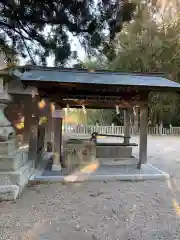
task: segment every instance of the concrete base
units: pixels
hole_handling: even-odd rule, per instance
[[[132,154],[132,147],[130,146],[97,146],[96,149],[96,157],[99,158],[131,158]]]
[[[30,180],[29,181],[30,184],[35,184],[36,182],[40,183],[51,182],[73,182],[94,181],[134,181],[155,180],[166,180],[170,178],[169,174],[164,172],[157,168],[149,164],[144,164],[140,170],[139,170],[132,166],[101,166],[95,171],[90,174],[83,174],[85,173],[79,171],[75,172],[74,173],[67,176],[53,175],[46,176],[38,175],[31,176]]]

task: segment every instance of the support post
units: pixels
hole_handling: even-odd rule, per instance
[[[163,133],[163,124],[164,123],[160,122],[159,127],[159,135],[162,135]]]
[[[33,110],[32,103],[32,95],[29,95],[25,97],[24,102],[24,107],[23,111],[24,119],[24,130],[23,139],[23,143],[29,143],[30,134],[31,128],[32,114]]]
[[[51,103],[47,100],[46,99],[47,107],[47,136],[46,138],[47,142],[52,142],[52,138],[53,126],[52,116]]]
[[[139,169],[141,168],[141,164],[145,164],[147,161],[147,141],[148,125],[148,104],[142,104],[140,107],[140,143],[139,156],[139,160],[137,168]]]
[[[124,144],[128,145],[129,143],[130,137],[129,139],[130,135],[130,126],[131,128],[130,123],[130,110],[128,109],[124,109],[124,138],[125,136],[124,140]]]
[[[136,106],[134,108],[134,133],[137,134],[139,133],[139,108],[140,107]]]
[[[54,146],[55,156],[53,164],[53,170],[61,171],[61,167],[65,167],[63,166],[62,157],[62,108],[60,106],[56,105],[55,107],[55,111],[53,113],[53,120],[54,138]]]
[[[38,136],[38,130],[39,118],[38,105],[37,107],[38,101],[38,96],[34,96],[33,98],[32,96],[32,100],[31,104],[32,108],[30,121],[30,125],[29,142],[29,149],[28,160],[33,161],[34,168],[37,168],[38,164],[37,154]]]

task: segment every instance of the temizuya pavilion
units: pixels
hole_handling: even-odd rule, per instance
[[[25,66],[23,67],[12,67],[0,70],[0,165],[0,199],[14,199],[19,195],[38,165],[40,160],[38,156],[39,150],[43,149],[42,139],[42,135],[38,137],[37,131],[39,122],[39,115],[38,102],[40,97],[47,101],[50,110],[50,102],[53,101],[56,110],[68,107],[67,105],[72,108],[79,108],[83,106],[87,108],[97,108],[112,109],[118,107],[124,109],[124,145],[119,145],[115,146],[118,150],[133,147],[129,141],[130,127],[129,111],[133,106],[140,105],[140,148],[137,168],[141,168],[141,164],[147,163],[147,138],[148,116],[148,96],[151,91],[180,93],[180,84],[170,81],[155,73],[154,74],[109,72],[107,71],[93,71],[78,69],[56,68],[33,66]],[[25,145],[27,148],[18,147],[14,129],[3,113],[5,108],[11,101],[11,94],[15,101],[21,101],[24,105],[24,133],[23,142],[30,143]],[[55,114],[54,119],[54,149],[62,157],[62,118]],[[51,134],[52,130],[50,122],[52,123],[52,113],[49,109],[48,117],[49,121],[45,127],[47,131],[48,141],[51,141]],[[37,92],[32,95],[31,89]]]
[[[147,137],[148,115],[148,96],[150,91],[167,92],[174,92],[179,93],[180,89],[180,84],[170,81],[155,73],[152,74],[148,73],[133,73],[131,74],[127,73],[103,71],[91,71],[87,70],[45,67],[33,66],[26,66],[24,67],[17,67],[16,69],[12,69],[9,73],[13,79],[18,78],[26,86],[33,86],[37,88],[40,97],[47,98],[55,103],[60,108],[64,108],[68,105],[72,108],[79,108],[83,105],[87,108],[91,108],[95,109],[99,108],[106,109],[114,108],[117,106],[124,109],[126,114],[125,115],[125,140],[127,145],[128,145],[130,130],[130,124],[128,110],[136,105],[140,105],[140,135],[139,167],[147,162]],[[55,145],[61,143],[60,139]],[[56,138],[57,140],[61,138],[61,136]],[[58,134],[62,134],[60,130]],[[57,147],[60,151],[61,147]]]

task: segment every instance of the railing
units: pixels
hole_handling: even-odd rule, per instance
[[[70,133],[86,135],[91,134],[94,132],[97,132],[103,134],[117,135],[124,134],[124,126],[109,126],[83,125],[73,125],[68,124],[64,125],[64,133],[70,134]],[[164,128],[161,126],[156,126],[154,127],[148,127],[148,134],[151,135],[180,135],[180,127],[174,127]],[[139,134],[139,131],[133,126],[131,126],[130,132],[132,136],[133,135]]]

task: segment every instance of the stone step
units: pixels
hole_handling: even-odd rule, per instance
[[[0,200],[3,201],[10,201],[15,200],[18,196],[20,191],[20,187],[16,185],[0,185]]]
[[[22,166],[21,167],[14,171],[0,172],[0,200],[15,200],[21,193],[24,188],[28,183],[29,179],[33,172],[33,167],[32,169],[33,163],[29,161]]]
[[[138,163],[138,159],[133,157],[129,158],[98,158],[100,165],[109,165],[113,166],[114,165],[129,166],[137,165]]]
[[[28,160],[28,152],[26,151],[17,151],[14,155],[10,156],[4,155],[0,155],[0,171],[11,171],[15,170],[26,163]]]
[[[32,173],[32,167],[33,165],[31,161],[28,161],[22,166],[14,171],[4,171],[0,172],[0,185],[16,185],[20,187],[20,189],[24,187],[27,183],[29,178]]]
[[[16,153],[18,147],[17,142],[17,140],[15,139],[11,139],[13,140],[9,140],[4,142],[0,142],[0,155],[6,155],[11,156],[15,153]]]

